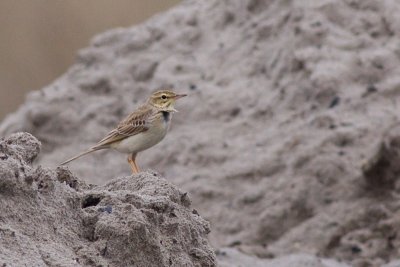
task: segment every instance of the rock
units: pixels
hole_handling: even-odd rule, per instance
[[[1,149],[3,154],[9,153],[10,150],[22,160],[28,163],[32,163],[32,161],[38,156],[41,147],[41,143],[34,137],[28,133],[16,133],[11,135],[7,139],[2,140],[2,144]]]
[[[366,180],[368,186],[373,190],[386,189],[386,190],[395,189],[397,184],[400,173],[400,129],[397,127],[393,129],[386,133],[382,140],[377,146],[375,151],[365,164],[362,166],[363,174]]]
[[[220,267],[239,267],[243,266],[262,267],[290,267],[294,266],[299,267],[349,267],[349,265],[332,260],[319,258],[315,256],[303,254],[296,254],[285,256],[280,257],[275,259],[258,259],[254,257],[251,257],[235,249],[225,248],[217,251],[217,256]]]
[[[400,260],[396,260],[394,261],[393,261],[389,263],[382,266],[383,267],[400,267]]]
[[[31,161],[39,152],[40,142],[29,133],[18,133],[0,141],[0,146],[3,157],[0,162],[0,215],[0,265],[5,266],[171,266],[216,266],[215,255],[206,238],[211,229],[208,222],[198,215],[193,214],[189,203],[181,201],[183,193],[164,179],[151,173],[146,172],[136,176],[128,176],[114,179],[104,186],[89,186],[75,177],[65,168],[54,169],[31,166]]]

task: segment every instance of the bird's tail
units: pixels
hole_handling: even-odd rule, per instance
[[[98,150],[102,149],[104,148],[99,148],[93,147],[89,149],[69,159],[60,164],[60,165],[64,165],[72,161],[77,159],[90,153]]]

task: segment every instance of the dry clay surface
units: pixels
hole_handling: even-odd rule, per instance
[[[238,253],[267,258],[303,253],[336,259],[352,266],[381,266],[399,257],[400,236],[399,195],[400,138],[398,97],[400,92],[400,2],[396,0],[295,0],[273,1],[253,0],[207,1],[187,1],[137,27],[111,30],[94,38],[89,47],[79,52],[76,62],[67,73],[46,88],[29,95],[25,104],[15,113],[7,117],[0,126],[2,136],[18,131],[29,131],[43,143],[43,151],[38,160],[40,164],[54,168],[62,161],[98,141],[156,88],[172,84],[178,92],[190,94],[178,104],[171,131],[163,142],[138,156],[139,166],[157,170],[171,182],[189,193],[195,207],[203,217],[210,221],[212,230],[209,239],[215,248],[229,247]],[[104,184],[114,177],[125,176],[130,172],[125,157],[111,150],[87,156],[71,164],[69,168],[77,177],[96,184]]]
[[[195,209],[190,209],[190,200],[187,194],[181,192],[156,173],[147,172],[136,175],[114,179],[102,186],[89,185],[76,178],[68,169],[58,168],[54,170],[41,167],[32,167],[31,163],[37,157],[41,146],[40,142],[29,133],[17,133],[5,138],[0,139],[0,220],[0,266],[158,266],[217,266],[216,256],[205,238],[210,231],[209,223],[202,219]],[[220,267],[258,266],[283,267],[294,266],[328,266],[341,267],[333,261],[321,259],[308,255],[295,255],[274,260],[261,260],[244,254],[234,249],[218,250]]]
[[[40,150],[40,142],[29,133],[18,133],[0,141],[0,265],[5,266],[215,266],[216,262],[215,254],[209,245],[206,237],[210,230],[210,225],[190,208],[190,201],[186,193],[180,191],[156,173],[146,173],[114,179],[102,186],[87,185],[76,178],[66,168],[49,169],[41,167],[32,167],[31,163]]]

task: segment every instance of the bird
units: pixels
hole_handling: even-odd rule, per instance
[[[174,107],[176,100],[188,95],[185,94],[178,94],[169,89],[163,89],[155,92],[148,97],[147,101],[126,117],[112,130],[102,139],[96,144],[85,151],[63,162],[59,165],[64,165],[83,156],[96,151],[104,149],[113,149],[121,153],[128,154],[128,160],[133,174],[141,172],[136,162],[136,157],[138,153],[148,149],[159,143],[166,135],[170,126],[173,113],[178,112]]]

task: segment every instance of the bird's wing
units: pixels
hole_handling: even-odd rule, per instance
[[[146,105],[139,107],[139,108],[124,119],[119,124],[115,129],[111,131],[101,140],[92,148],[105,148],[109,146],[113,143],[134,135],[147,131],[149,126],[149,119],[154,113],[153,108]]]

